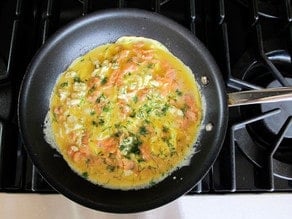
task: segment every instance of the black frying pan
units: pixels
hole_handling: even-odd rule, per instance
[[[18,110],[20,130],[27,150],[33,162],[45,179],[59,192],[71,199],[83,205],[94,209],[111,212],[137,212],[155,208],[174,200],[189,191],[208,171],[219,153],[225,133],[228,119],[227,98],[224,85],[218,68],[207,50],[193,34],[178,24],[162,16],[149,12],[133,9],[115,9],[89,15],[77,20],[59,31],[52,37],[45,44],[38,52],[27,69],[20,92]],[[99,45],[115,41],[122,36],[142,36],[158,40],[187,65],[192,69],[200,86],[202,95],[205,101],[205,106],[201,132],[197,145],[199,152],[192,157],[190,165],[181,168],[161,182],[150,188],[138,190],[123,191],[107,189],[93,184],[74,173],[58,153],[45,142],[42,127],[43,122],[49,107],[49,101],[52,90],[59,74],[64,71],[73,60]],[[208,77],[208,84],[204,85],[204,77]]]

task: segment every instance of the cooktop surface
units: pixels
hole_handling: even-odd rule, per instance
[[[38,0],[25,1],[21,0],[4,1],[0,2],[0,26],[1,30],[0,39],[0,192],[35,193],[57,193],[54,189],[46,182],[29,159],[20,136],[17,124],[17,101],[20,85],[26,69],[35,53],[46,41],[52,34],[67,23],[87,14],[109,8],[138,8],[159,13],[179,23],[187,28],[204,43],[214,57],[221,70],[228,92],[245,90],[292,86],[292,66],[291,62],[292,42],[292,13],[290,0],[183,0],[114,0],[110,1],[104,0],[95,1],[91,0],[46,0],[42,1]],[[292,102],[285,102],[253,105],[229,108],[229,115],[228,128],[223,147],[218,158],[208,173],[188,194],[206,194],[251,192],[292,192]]]

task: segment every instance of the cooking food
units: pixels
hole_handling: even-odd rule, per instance
[[[162,180],[179,167],[187,164],[190,158],[195,152],[194,145],[198,136],[202,115],[202,101],[196,81],[190,69],[168,51],[166,47],[154,40],[140,37],[122,37],[114,43],[100,46],[90,51],[83,56],[76,59],[58,79],[53,90],[50,101],[50,109],[46,119],[45,134],[46,140],[60,152],[73,170],[93,183],[109,188],[126,190],[149,187]]]

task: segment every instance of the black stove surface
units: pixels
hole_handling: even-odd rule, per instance
[[[187,28],[202,41],[211,52],[220,68],[226,83],[226,87],[229,92],[270,87],[292,86],[292,65],[291,61],[292,49],[292,8],[290,0],[152,0],[101,0],[97,1],[89,0],[15,0],[9,1],[2,0],[0,4],[0,156],[0,192],[20,192],[55,193],[54,189],[48,185],[31,162],[24,148],[17,126],[17,100],[20,84],[28,64],[36,52],[51,34],[69,22],[77,18],[93,12],[108,8],[140,8],[159,13],[176,21]],[[222,150],[217,160],[208,173],[188,194],[202,194],[252,192],[292,192],[292,102],[278,103],[229,108],[230,114],[228,130]]]

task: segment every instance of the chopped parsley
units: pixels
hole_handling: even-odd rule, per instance
[[[185,104],[181,109],[181,110],[183,113],[185,117],[185,114],[189,107]]]
[[[143,135],[144,136],[148,134],[148,131],[145,126],[141,126],[139,129],[139,134]]]
[[[147,66],[147,68],[151,69],[156,65],[153,63],[148,63]]]
[[[157,114],[155,115],[162,117],[160,116],[165,116],[170,106],[169,104],[165,104],[158,110],[157,110],[155,114]]]
[[[81,81],[82,83],[82,81],[79,76],[76,76],[73,78],[74,82],[80,83]]]
[[[87,178],[88,178],[88,172],[83,172],[82,175],[82,177]]]
[[[120,128],[121,126],[121,124],[119,123],[115,124],[114,123],[115,128]]]
[[[132,75],[133,74],[129,71],[125,73],[123,77],[125,78]]]
[[[150,121],[146,119],[145,122],[145,123],[150,124]]]
[[[98,123],[96,121],[92,121],[92,125],[96,127],[98,126]]]
[[[151,180],[149,183],[150,186],[152,186],[156,184],[155,181]]]
[[[133,102],[136,103],[138,102],[138,97],[135,95],[133,98]]]
[[[123,155],[128,156],[131,154],[135,154],[138,155],[140,154],[140,150],[139,148],[142,144],[142,142],[139,137],[139,136],[132,134],[130,136],[122,140],[121,145],[120,143],[119,148]]]
[[[146,104],[145,103],[142,107],[142,111],[143,110],[148,114],[152,111],[152,107]]]
[[[119,63],[115,60],[113,60],[112,64],[112,68],[115,69],[119,68]]]
[[[162,130],[164,133],[168,133],[169,132],[169,128],[165,126],[164,127],[163,125]]]
[[[175,91],[178,96],[182,96],[182,91],[181,91],[177,89],[175,90],[177,91]]]
[[[115,132],[113,136],[118,138],[119,137],[120,137],[122,133],[119,131],[116,132],[116,134]]]
[[[88,91],[89,94],[93,93],[95,91],[96,87],[94,84]]]
[[[129,117],[133,118],[137,115],[136,114],[133,110],[129,115]]]
[[[99,119],[98,124],[100,125],[102,125],[106,122],[102,119]]]
[[[96,99],[96,103],[100,103],[102,100],[106,100],[104,99],[106,98],[104,94],[103,93]]]
[[[109,78],[105,77],[101,80],[101,85],[105,85],[107,83],[108,79]]]
[[[55,112],[53,112],[52,114],[53,116],[53,120],[52,118],[53,122],[57,122],[57,116]]]
[[[102,119],[100,119],[97,121],[92,120],[91,124],[96,127],[104,125],[105,121]]]
[[[169,137],[162,137],[162,139],[167,145],[171,153],[172,156],[176,151],[174,146],[171,141],[171,138]]]
[[[169,108],[169,105],[167,104],[165,104],[162,108],[161,110],[163,114],[164,116]]]
[[[83,96],[80,100],[80,104],[79,102],[78,106],[79,108],[81,104],[82,105],[85,101],[85,98]]]
[[[115,166],[109,165],[108,164],[106,168],[109,172],[113,172],[115,170]]]
[[[64,82],[60,84],[60,87],[63,88],[67,86],[68,86],[68,82]]]
[[[110,111],[110,107],[107,105],[103,107],[103,112],[109,112]]]

